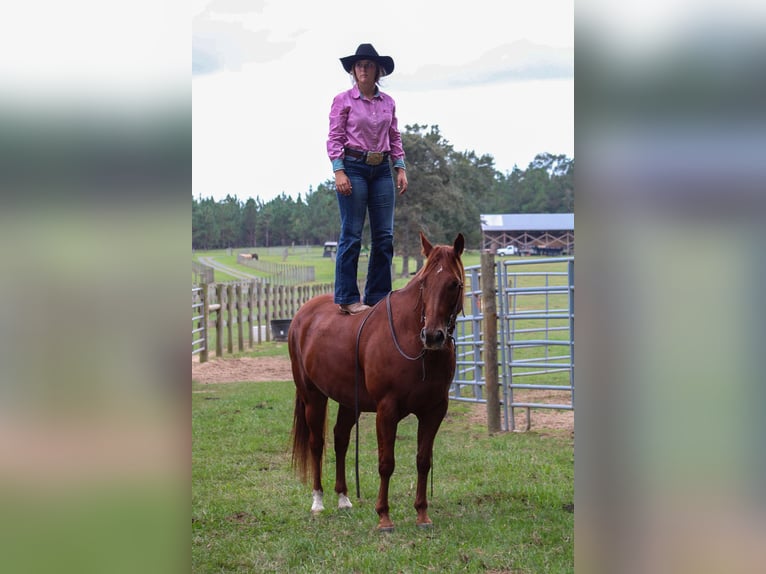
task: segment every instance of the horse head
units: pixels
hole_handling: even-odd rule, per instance
[[[427,258],[426,264],[418,274],[419,278],[422,303],[422,317],[423,327],[419,336],[426,351],[442,349],[454,330],[456,318],[463,308],[464,267],[461,258],[464,248],[464,237],[459,232],[452,246],[442,245],[433,246],[421,231],[420,235],[423,255]]]

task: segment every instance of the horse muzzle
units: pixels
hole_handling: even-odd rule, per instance
[[[420,338],[423,345],[426,350],[438,350],[443,348],[445,343],[447,340],[447,335],[444,329],[427,330],[426,328],[422,328],[420,335]]]

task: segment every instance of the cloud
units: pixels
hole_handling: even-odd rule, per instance
[[[192,42],[192,75],[202,75],[216,72],[223,69],[222,55],[216,50],[215,42],[204,37],[193,37]]]
[[[502,45],[485,53],[474,61],[459,65],[434,64],[421,67],[413,74],[403,74],[396,79],[397,89],[410,90],[440,89],[483,85],[519,81],[572,78],[574,73],[574,57],[572,48],[559,48],[536,44],[523,39],[509,44]]]
[[[242,23],[251,19],[243,18],[243,14],[262,12],[263,3],[249,5],[239,0],[220,0],[212,3],[193,20],[192,39],[192,75],[201,75],[215,73],[221,71],[239,71],[244,64],[256,62],[261,63],[278,59],[295,48],[296,44],[295,40],[277,41],[270,40],[271,32],[267,29],[252,29]]]

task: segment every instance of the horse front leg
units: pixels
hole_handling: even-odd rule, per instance
[[[345,464],[346,456],[350,440],[350,436],[353,425],[357,422],[354,409],[339,405],[338,415],[334,429],[334,440],[336,459],[336,474],[335,491],[338,495],[338,509],[350,508],[353,506],[348,496],[348,490],[346,480],[346,471]]]
[[[376,508],[379,518],[378,531],[391,531],[395,527],[389,516],[389,506],[388,499],[390,479],[395,469],[395,460],[394,451],[398,419],[393,408],[387,408],[386,405],[378,404],[376,423],[378,449],[380,484]]]
[[[427,512],[428,505],[427,496],[427,480],[431,467],[434,441],[438,430],[447,410],[447,402],[426,414],[418,417],[418,449],[416,459],[417,470],[418,474],[416,496],[414,506],[417,512],[416,525],[422,528],[430,527],[432,523]]]

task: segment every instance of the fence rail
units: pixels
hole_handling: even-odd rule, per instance
[[[271,329],[272,321],[288,320],[292,318],[300,306],[316,295],[333,292],[332,283],[293,286],[275,285],[253,281],[204,284],[192,287],[192,354],[200,354],[200,361],[205,362],[209,359],[211,350],[215,350],[215,357],[221,357],[226,352],[244,351],[246,347],[252,350],[253,344],[273,340]]]
[[[201,353],[205,350],[206,336],[204,325],[204,312],[203,310],[204,304],[201,299],[203,290],[202,287],[192,287],[192,355]]]
[[[504,430],[516,430],[514,409],[527,408],[527,425],[530,424],[530,408],[574,410],[574,257],[496,262],[493,277],[485,278],[495,285],[497,317],[496,321],[498,376],[502,392],[500,396]],[[485,384],[486,374],[484,339],[484,323],[481,267],[467,267],[466,272],[465,315],[458,318],[455,336],[458,355],[456,372],[449,396],[454,400],[487,403]],[[549,270],[557,265],[566,267],[566,271]]]
[[[285,285],[295,285],[309,283],[315,281],[315,268],[311,266],[271,262],[254,259],[250,256],[240,253],[237,257],[237,263],[265,273],[268,276],[263,279],[263,282]]]
[[[214,276],[214,268],[196,261],[192,261],[193,284],[200,284],[213,283],[215,279]]]

